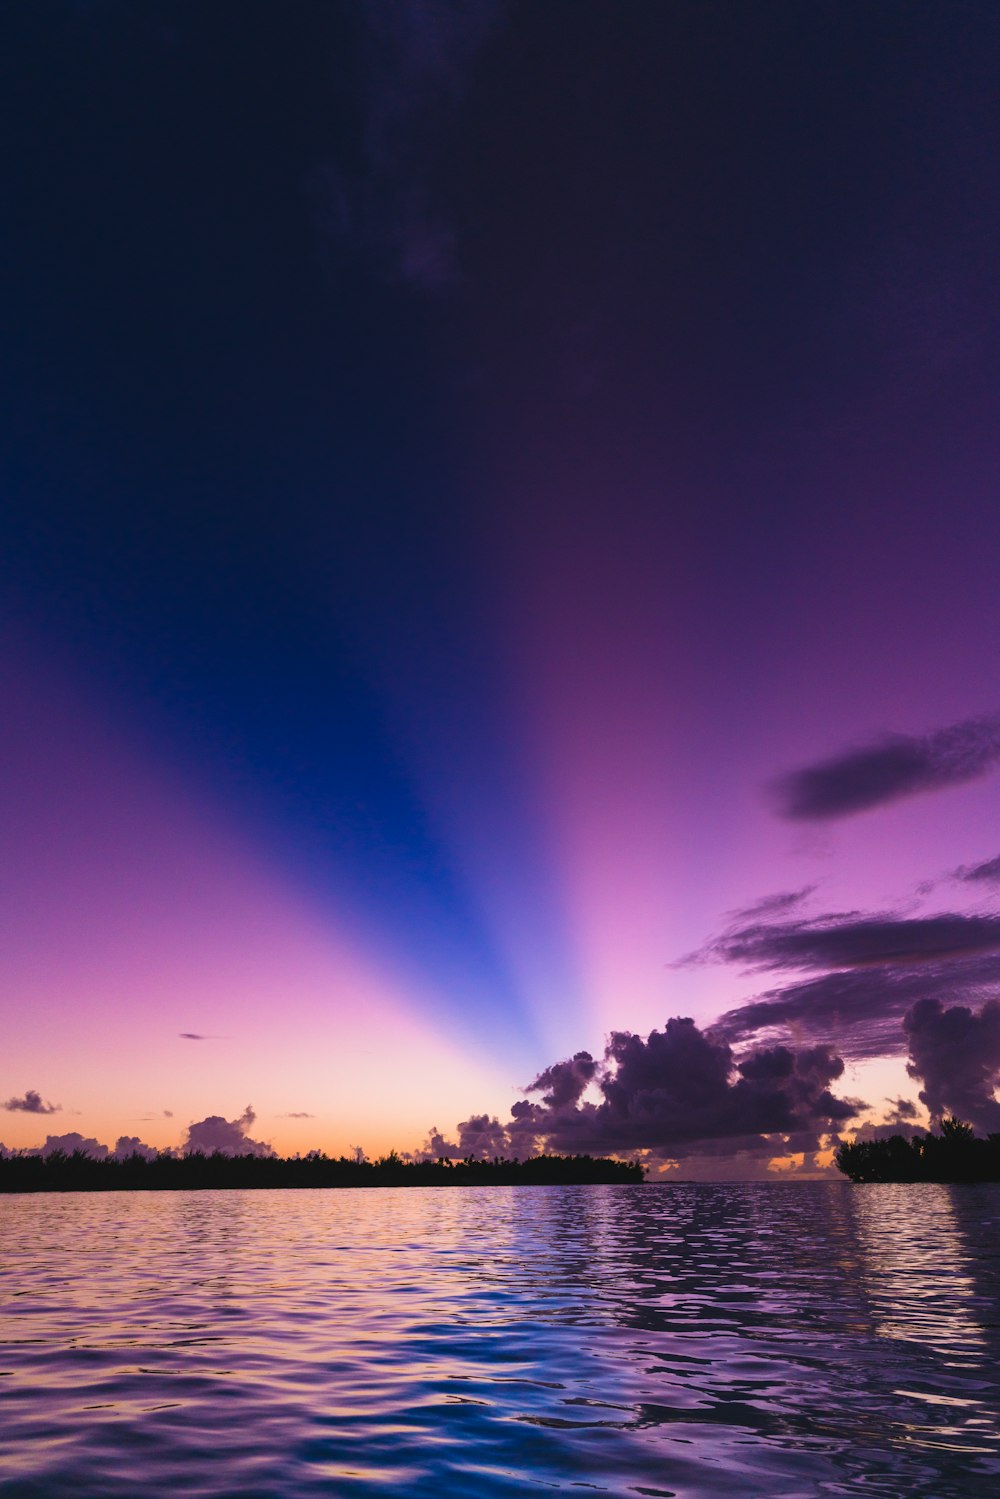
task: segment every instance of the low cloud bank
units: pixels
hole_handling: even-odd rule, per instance
[[[221,1116],[209,1116],[189,1126],[178,1154],[198,1153],[211,1154],[216,1151],[229,1155],[272,1156],[274,1152],[270,1144],[253,1139],[248,1132],[257,1119],[250,1105],[237,1120],[227,1120]],[[76,1131],[59,1135],[48,1135],[43,1145],[29,1149],[24,1153],[47,1156],[60,1151],[68,1155],[78,1151],[94,1159],[125,1159],[136,1153],[150,1160],[159,1153],[174,1154],[173,1148],[162,1153],[136,1136],[119,1136],[113,1149],[92,1137],[85,1137]],[[0,1146],[0,1154],[12,1153]],[[29,1110],[29,1112],[49,1112],[44,1110]]]
[[[1000,763],[1000,718],[993,716],[959,722],[923,736],[888,735],[875,742],[797,770],[780,779],[773,788],[780,816],[792,821],[828,821],[862,812],[906,797],[962,784],[986,775]]]

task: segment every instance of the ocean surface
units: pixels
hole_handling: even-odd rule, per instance
[[[1000,1491],[1000,1187],[856,1186],[843,1183],[40,1195],[0,1198],[0,1493],[4,1496],[414,1496],[495,1499],[535,1492],[716,1498],[720,1496],[982,1496]]]

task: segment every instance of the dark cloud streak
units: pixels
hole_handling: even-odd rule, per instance
[[[859,813],[906,797],[966,783],[989,773],[1000,760],[1000,719],[994,716],[963,721],[923,736],[888,735],[876,742],[793,772],[780,779],[773,788],[780,816],[793,821],[827,821]]]
[[[954,871],[956,877],[964,882],[971,883],[977,883],[1000,884],[1000,855],[994,858],[976,865],[966,866],[961,866]]]
[[[683,962],[715,961],[740,964],[755,970],[857,969],[884,965],[901,966],[963,958],[982,953],[1000,952],[1000,916],[942,913],[925,917],[909,918],[883,914],[866,915],[852,912],[827,914],[807,921],[758,923],[730,928]]]

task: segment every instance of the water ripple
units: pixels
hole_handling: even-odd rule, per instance
[[[917,1495],[946,1499],[985,1494],[1000,1479],[1000,1189],[786,1184],[64,1195],[0,1198],[3,1316],[0,1346],[0,1496],[185,1496],[417,1496],[479,1499],[562,1491],[700,1499],[722,1496]]]

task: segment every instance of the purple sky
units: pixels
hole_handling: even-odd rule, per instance
[[[193,1124],[286,1151],[448,1147],[646,1150],[689,1175],[753,1175],[889,1113],[899,1097],[994,1128],[1000,1055],[1000,735],[997,457],[998,12],[986,4],[768,5],[412,0],[407,4],[103,4],[12,9],[2,20],[7,135],[24,144],[2,171],[12,230],[4,246],[2,613],[3,1046],[0,1139],[9,1149],[64,1135],[180,1147]]]

